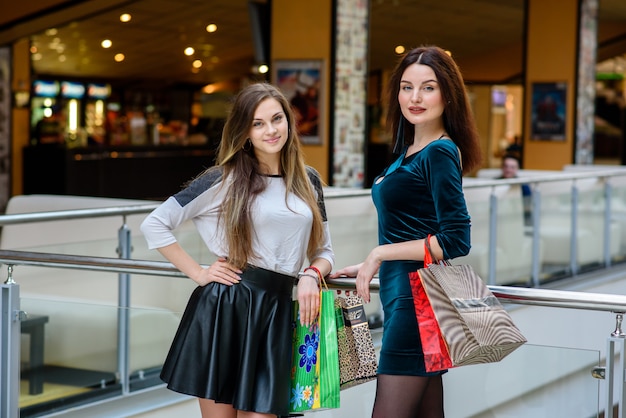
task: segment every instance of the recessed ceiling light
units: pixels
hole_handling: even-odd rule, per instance
[[[200,60],[194,60],[192,64],[193,67],[196,68],[200,68],[202,65],[202,61]]]
[[[210,33],[217,31],[217,25],[212,23],[206,26],[206,31]]]
[[[132,16],[128,13],[122,13],[124,14],[120,15],[120,21],[125,23],[130,21],[132,18]]]
[[[403,54],[405,51],[405,47],[401,45],[399,45],[395,47],[395,53],[398,54]]]
[[[124,54],[120,53],[116,53],[118,54],[115,54],[114,59],[116,62],[122,62],[125,58]]]
[[[110,48],[112,45],[112,41],[108,39],[106,39],[101,42],[101,46],[106,49],[106,48]]]
[[[189,56],[193,55],[195,51],[194,48],[190,47],[186,47],[188,48],[185,48],[184,53],[185,55]]]

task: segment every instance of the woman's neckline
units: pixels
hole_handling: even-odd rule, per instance
[[[404,154],[405,158],[408,158],[414,155],[418,154],[428,147],[430,145],[438,141],[442,140],[446,140],[450,139],[451,140],[448,135],[445,133],[438,138],[431,141],[425,145],[425,146],[418,150],[410,154],[408,154],[408,148],[410,147],[407,147]]]

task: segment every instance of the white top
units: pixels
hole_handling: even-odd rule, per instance
[[[253,225],[252,248],[256,257],[248,262],[252,265],[295,277],[304,265],[312,223],[312,212],[306,203],[291,193],[285,201],[286,188],[282,177],[266,177],[268,184],[266,189],[254,200],[251,210],[251,216]],[[219,223],[219,212],[227,187],[223,187],[222,172],[216,170],[204,174],[196,179],[186,188],[175,195],[170,197],[151,213],[147,217],[141,224],[141,228],[150,249],[160,248],[174,243],[176,239],[172,231],[189,219],[193,221],[201,237],[211,253],[218,257],[227,257],[229,250]],[[319,177],[314,170],[309,169],[309,177],[318,181],[313,181],[324,221],[324,241],[315,256],[324,258],[334,265],[334,258]]]

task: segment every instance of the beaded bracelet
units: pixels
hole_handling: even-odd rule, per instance
[[[308,270],[314,270],[317,275],[318,283],[320,283],[324,280],[324,276],[322,275],[320,270],[316,267],[312,265],[304,269],[304,273],[305,272]]]
[[[305,276],[310,277],[315,279],[318,284],[319,284],[319,281],[317,276],[312,274],[306,273],[301,273],[300,272],[299,277]]]

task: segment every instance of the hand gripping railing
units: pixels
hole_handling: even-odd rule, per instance
[[[19,417],[19,382],[20,322],[26,314],[20,310],[19,295],[19,284],[15,281],[13,269],[14,265],[20,265],[113,272],[123,274],[135,274],[177,277],[186,277],[171,264],[167,262],[81,256],[6,250],[0,250],[0,263],[8,266],[7,280],[2,285],[2,292],[0,302],[0,395],[0,417],[15,418]],[[616,327],[608,339],[606,367],[596,367],[592,372],[593,376],[607,381],[606,393],[604,406],[606,411],[610,411],[614,408],[613,390],[618,394],[617,405],[620,417],[626,417],[623,406],[626,396],[624,389],[624,375],[626,368],[624,359],[626,335],[622,330],[623,315],[626,310],[626,296],[568,291],[500,286],[489,286],[494,295],[503,302],[526,305],[614,312],[616,316]],[[342,278],[329,280],[329,286],[338,289],[355,289],[354,279]],[[621,351],[618,373],[613,372],[616,347]],[[370,287],[374,292],[380,288],[376,277],[372,282]],[[127,342],[126,346],[119,349],[126,355],[128,351]]]

